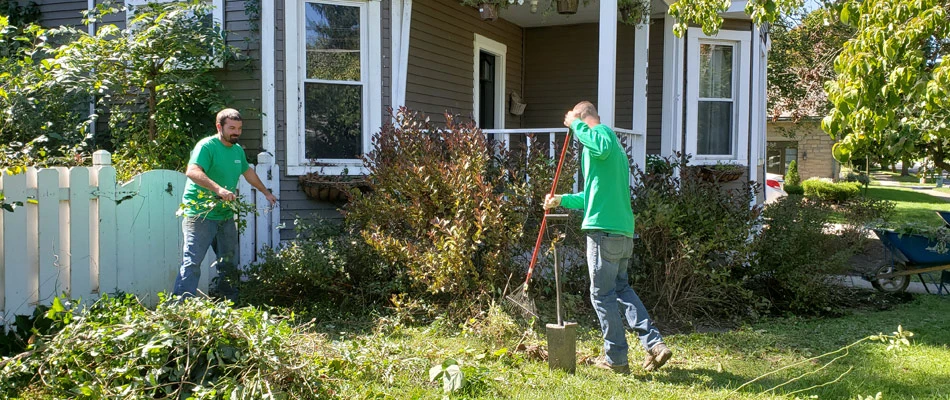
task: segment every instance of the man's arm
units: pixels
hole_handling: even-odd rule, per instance
[[[236,195],[232,192],[219,185],[208,177],[203,168],[196,164],[189,164],[186,171],[185,175],[198,185],[214,193],[225,201],[231,201],[236,199]]]
[[[249,168],[242,174],[249,184],[250,184],[260,192],[264,194],[265,198],[270,202],[271,206],[275,206],[277,199],[264,185],[254,170]]]
[[[600,131],[593,129],[580,119],[575,119],[570,125],[573,131],[574,135],[581,144],[588,149],[591,156],[597,159],[603,160],[609,155],[611,140]]]

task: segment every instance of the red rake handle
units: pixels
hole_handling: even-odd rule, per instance
[[[527,285],[531,278],[537,261],[537,257],[538,253],[546,227],[546,218],[542,218],[542,222],[533,252],[527,275],[525,282],[525,290],[527,290]],[[554,196],[556,191],[557,185],[568,146],[570,142],[571,129],[569,128],[566,135],[552,184],[550,195]],[[545,208],[544,215],[545,217],[549,214],[549,210]]]

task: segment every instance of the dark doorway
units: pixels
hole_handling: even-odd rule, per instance
[[[496,67],[496,57],[489,53],[480,50],[479,75],[479,112],[478,119],[480,129],[493,129],[497,128],[495,119]]]

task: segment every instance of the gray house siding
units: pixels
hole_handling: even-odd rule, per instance
[[[82,12],[87,11],[88,2],[84,0],[46,0],[44,1],[37,1],[41,15],[40,14],[39,24],[48,28],[63,26],[82,27]]]
[[[661,154],[663,107],[663,84],[664,70],[663,57],[664,51],[663,47],[665,30],[663,18],[653,18],[650,24],[650,29],[648,63],[647,104],[647,143],[646,150],[647,154]]]
[[[333,220],[342,218],[335,204],[311,200],[299,189],[298,176],[289,176],[286,171],[287,163],[287,117],[293,118],[297,116],[288,114],[288,109],[295,109],[286,104],[287,92],[286,69],[295,67],[286,65],[286,23],[285,18],[286,0],[274,0],[276,18],[275,51],[275,92],[276,154],[277,162],[282,171],[280,181],[281,192],[280,197],[281,221],[287,228],[281,230],[281,240],[294,239],[293,225],[296,217],[311,218],[315,217]],[[383,115],[382,121],[385,123],[390,120],[388,110],[391,105],[391,65],[391,0],[381,0],[381,38],[375,39],[381,41],[382,83],[382,109],[378,111]]]
[[[590,100],[596,104],[597,98],[598,70],[598,24],[580,24],[572,25],[525,29],[525,101],[528,105],[524,117],[524,127],[529,128],[549,128],[562,126],[564,113],[581,100]],[[632,126],[634,46],[635,28],[620,24],[618,30],[615,126],[628,129]]]
[[[476,9],[460,5],[457,0],[422,0],[413,2],[406,90],[406,106],[413,110],[426,113],[434,123],[443,125],[445,112],[471,118],[473,112],[474,36],[475,32],[503,44],[507,47],[505,88],[506,96],[515,90],[523,95],[522,79],[523,51],[522,47],[523,29],[502,19],[491,22],[481,20]],[[521,117],[505,113],[505,128],[517,128],[521,126]]]

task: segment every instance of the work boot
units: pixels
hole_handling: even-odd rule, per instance
[[[628,364],[620,365],[612,365],[607,362],[605,357],[601,356],[593,360],[591,365],[597,368],[611,371],[616,373],[623,374],[630,374],[630,369]]]
[[[653,371],[657,370],[665,364],[672,356],[672,351],[662,342],[660,342],[647,351],[647,354],[643,363],[643,368],[647,371]]]

